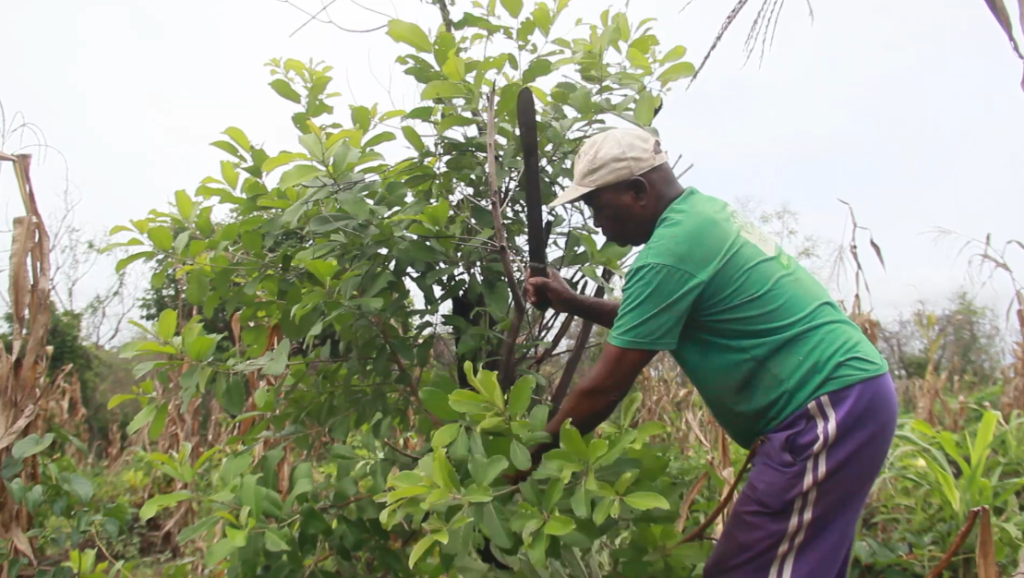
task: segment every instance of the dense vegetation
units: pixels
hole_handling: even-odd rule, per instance
[[[174,204],[111,231],[121,239],[109,248],[132,251],[116,269],[147,266],[151,276],[135,338],[118,352],[132,363],[132,388],[102,400],[100,367],[116,364],[102,349],[80,347],[75,315],[55,315],[50,340],[88,380],[74,420],[66,403],[40,430],[15,443],[1,465],[8,499],[22,512],[37,560],[15,547],[0,548],[8,575],[63,576],[697,576],[728,511],[708,527],[704,523],[741,472],[746,454],[727,440],[672,362],[657,358],[611,420],[589,437],[563,427],[560,445],[525,484],[509,485],[508,474],[529,468],[528,448],[544,439],[546,419],[591,360],[603,334],[585,322],[532,310],[520,296],[525,258],[525,216],[515,102],[520,87],[530,86],[538,100],[542,190],[548,201],[571,180],[571,158],[582,140],[612,119],[650,129],[668,91],[695,72],[683,46],[662,46],[645,20],[606,10],[597,22],[557,32],[567,0],[524,6],[521,0],[441,8],[436,33],[397,19],[388,23],[387,34],[410,51],[398,60],[421,87],[421,105],[406,111],[357,106],[335,111],[330,65],[272,59],[270,88],[292,105],[297,149],[265,151],[256,136],[230,126],[214,144],[226,157],[193,192],[177,191]],[[900,378],[904,417],[889,462],[863,519],[853,564],[854,576],[923,576],[938,563],[973,510],[988,507],[996,558],[1005,576],[1017,568],[1024,543],[1024,342],[1020,335],[1012,362],[999,352],[1005,338],[991,314],[961,295],[944,311],[917,311],[879,332],[856,311]],[[550,247],[552,263],[581,291],[612,294],[630,256],[620,246],[598,244],[577,207],[554,211]],[[952,576],[974,575],[973,542],[948,567]]]

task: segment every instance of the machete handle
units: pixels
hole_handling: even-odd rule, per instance
[[[546,264],[529,263],[530,277],[540,277],[549,278],[548,271]],[[533,304],[538,311],[545,312],[550,308],[550,301],[542,294],[537,294],[537,303]]]

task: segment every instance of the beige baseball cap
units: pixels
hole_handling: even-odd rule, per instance
[[[660,140],[643,129],[635,128],[615,128],[597,134],[587,139],[577,154],[574,164],[574,180],[571,186],[555,199],[548,207],[554,207],[577,200],[592,190],[627,180],[668,161],[667,155],[661,148]]]

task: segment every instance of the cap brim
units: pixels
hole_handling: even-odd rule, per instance
[[[574,184],[567,189],[552,202],[548,206],[550,209],[564,204],[576,201],[594,189],[593,187],[583,187]]]

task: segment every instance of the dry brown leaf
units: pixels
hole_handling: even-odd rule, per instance
[[[22,410],[22,414],[16,422],[10,426],[6,427],[0,434],[0,452],[11,445],[19,438],[22,431],[30,424],[37,414],[38,406],[34,404],[29,404]]]
[[[18,344],[25,325],[25,316],[29,304],[30,286],[28,260],[28,256],[31,250],[33,235],[30,216],[19,216],[13,220],[13,234],[10,261],[10,283],[9,292],[12,310],[14,343]],[[18,353],[16,344],[11,356],[17,357]]]
[[[0,531],[0,537],[11,540],[15,547],[30,560],[33,566],[37,564],[31,543],[23,531],[14,525],[10,531],[6,532]]]

